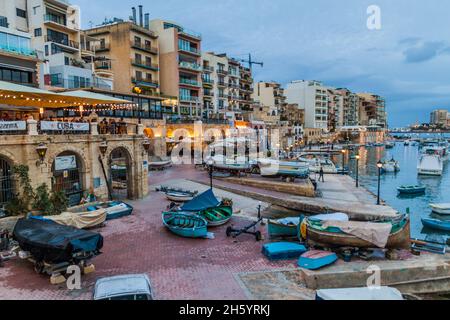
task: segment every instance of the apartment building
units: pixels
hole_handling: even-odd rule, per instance
[[[287,85],[286,94],[288,103],[293,104],[297,104],[305,110],[305,128],[320,129],[323,131],[328,131],[328,88],[324,86],[321,82],[304,80],[300,80],[296,81],[293,81]]]
[[[40,83],[43,83],[42,63],[42,55],[32,48],[30,35],[27,20],[27,8],[25,0],[2,0],[0,3],[0,81],[5,81],[38,87]]]
[[[359,124],[359,105],[360,103],[358,95],[345,88],[336,89],[343,98],[343,126],[355,126]]]
[[[381,96],[370,93],[358,93],[359,103],[359,107],[358,112],[359,124],[364,126],[375,125],[384,128],[387,126],[386,119],[385,103],[385,99]]]
[[[448,126],[448,125],[450,121],[450,113],[448,110],[442,109],[438,109],[431,112],[430,117],[430,124],[439,126],[444,127]]]
[[[273,82],[258,82],[254,90],[252,97],[255,102],[260,104],[261,106],[268,107],[268,111],[270,114],[270,116],[280,116],[281,109],[286,103],[286,97],[284,93],[284,90],[279,83]]]
[[[305,110],[300,108],[298,104],[285,104],[281,109],[280,118],[280,122],[287,125],[288,129],[288,133],[292,134],[294,137],[294,143],[300,141],[303,137],[303,131],[305,119]]]
[[[254,101],[252,97],[254,92],[253,83],[254,82],[251,69],[240,65],[239,69],[240,75],[239,101],[239,109],[242,111],[249,111],[253,109]]]
[[[159,96],[160,92],[160,83],[158,37],[149,27],[149,14],[145,13],[145,19],[140,5],[138,18],[136,8],[132,8],[132,15],[130,21],[124,21],[117,18],[111,21],[107,21],[102,25],[86,30],[87,35],[98,40],[95,48],[96,56],[94,65],[94,69],[97,74],[103,78],[112,79],[114,83],[114,90],[123,93],[131,93],[134,87],[139,87],[142,91],[142,95],[149,96]]]
[[[201,76],[202,78],[202,69],[201,42],[202,38],[200,34],[186,29],[177,23],[158,19],[149,21],[150,30],[158,36],[159,42],[160,78],[160,87],[161,93],[168,96],[175,97],[178,101],[178,105],[175,109],[176,117],[200,118],[203,114],[203,94]]]
[[[328,128],[330,132],[335,132],[339,128],[343,126],[344,122],[344,97],[336,89],[332,88],[328,88],[327,92],[328,96]]]

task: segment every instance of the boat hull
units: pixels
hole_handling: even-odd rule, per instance
[[[426,227],[438,230],[445,231],[450,231],[450,222],[447,222],[434,219],[422,219],[422,224]]]
[[[433,212],[442,215],[450,215],[450,204],[448,208],[445,208],[441,207],[431,204],[430,207],[431,207]]]
[[[176,193],[166,193],[166,198],[171,201],[178,202],[184,202],[191,201],[193,198],[193,196],[180,194]]]
[[[162,215],[163,224],[173,233],[179,236],[187,238],[206,238],[207,234],[207,221],[201,217],[187,213],[171,212],[164,212]]]
[[[321,245],[327,247],[335,247],[333,248],[343,247],[374,248],[373,244],[367,241],[352,235],[341,233],[334,233],[317,230],[307,225],[307,240],[312,243]],[[391,234],[386,245],[386,249],[409,249],[411,244],[410,241],[410,222],[409,218],[404,227],[396,232]]]
[[[231,220],[233,214],[233,210],[232,207],[228,206],[217,206],[219,207],[210,208],[203,211],[198,214],[206,220],[209,227],[216,227],[221,226],[227,223]]]
[[[296,237],[298,234],[298,226],[294,225],[286,225],[279,223],[276,221],[269,220],[268,225],[268,231],[269,235],[271,238],[284,237]]]

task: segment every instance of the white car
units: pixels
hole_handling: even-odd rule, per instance
[[[147,275],[143,274],[137,274],[135,275],[124,275],[105,278],[100,279],[96,282],[94,292],[94,300],[153,300],[153,296],[151,287],[151,283]]]

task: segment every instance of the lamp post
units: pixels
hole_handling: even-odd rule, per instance
[[[208,169],[209,173],[210,181],[210,188],[213,189],[213,168],[214,160],[210,158],[210,159],[207,160]]]
[[[43,164],[48,148],[45,143],[41,143],[36,147],[36,151],[39,157],[39,161],[38,164]]]
[[[108,148],[108,144],[106,140],[106,139],[102,141],[99,146],[100,151],[102,156],[104,157]]]
[[[359,154],[355,156],[356,162],[356,188],[359,188],[359,164],[360,156]]]
[[[381,171],[383,164],[381,161],[378,161],[377,165],[378,171],[378,183],[377,200],[377,205],[379,205],[381,204],[380,197],[381,178]]]
[[[134,93],[137,94],[138,98],[138,123],[141,124],[141,105],[140,96],[142,93],[142,89],[140,87],[136,86],[132,89],[133,94]]]
[[[345,160],[346,150],[344,149],[340,152],[342,152],[342,170],[341,174],[344,175],[345,171]]]

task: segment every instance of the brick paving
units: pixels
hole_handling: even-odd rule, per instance
[[[236,240],[225,236],[225,226],[210,230],[216,234],[214,240],[186,239],[175,236],[163,227],[161,220],[161,211],[169,204],[163,194],[152,192],[143,200],[130,202],[135,208],[133,216],[107,222],[106,227],[96,230],[104,236],[103,254],[93,260],[97,272],[83,277],[82,290],[76,291],[66,290],[65,285],[51,286],[48,276],[38,275],[34,272],[31,263],[17,259],[6,262],[4,268],[0,268],[0,299],[91,299],[93,287],[97,278],[130,273],[147,273],[151,279],[156,299],[212,299],[216,300],[247,299],[245,292],[236,279],[235,274],[243,272],[256,272],[295,268],[295,261],[281,262],[270,262],[261,255],[262,243],[257,243],[251,235],[243,235]],[[151,172],[149,176],[149,184],[163,183],[168,180],[182,178],[208,180],[207,173],[195,170],[191,167],[178,167],[162,172]],[[243,217],[236,217],[232,221],[237,227],[249,223]]]

